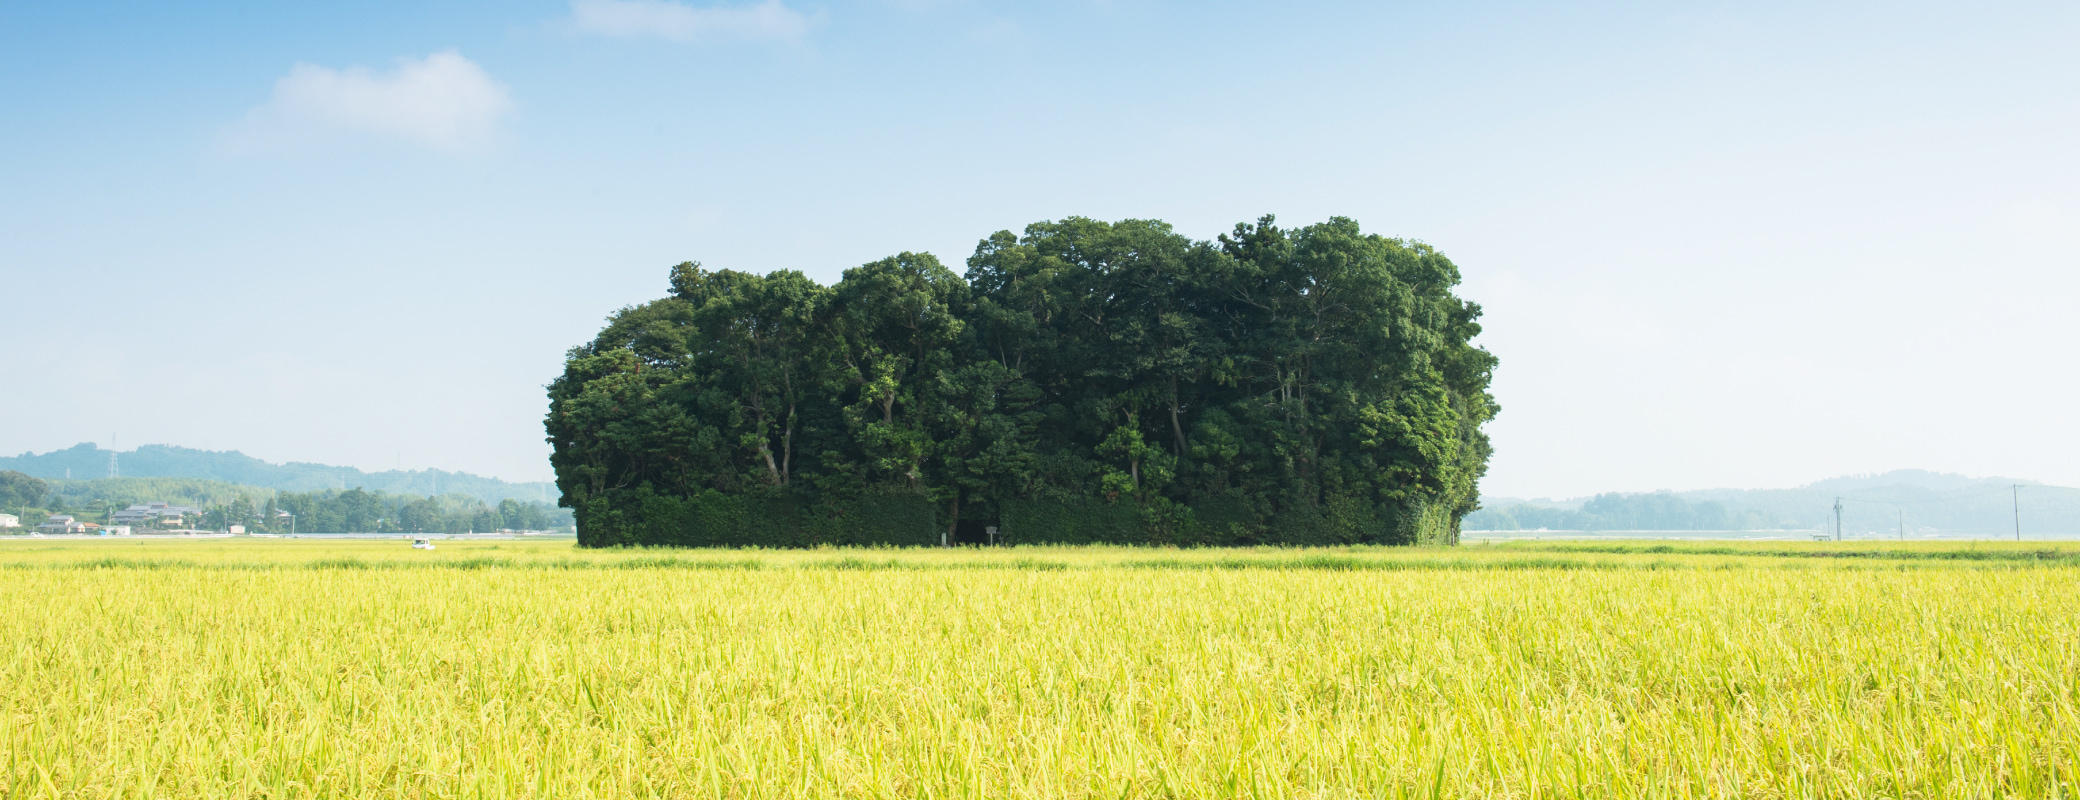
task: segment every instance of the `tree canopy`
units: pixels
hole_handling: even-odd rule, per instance
[[[1267,217],[1209,241],[1190,240],[1160,221],[1065,218],[982,239],[960,276],[926,253],[904,253],[852,269],[827,288],[792,270],[758,275],[685,263],[672,268],[669,297],[617,312],[594,341],[569,351],[564,374],[551,384],[547,426],[559,486],[586,545],[702,544],[934,543],[981,540],[983,525],[1000,526],[1008,542],[1099,541],[1199,544],[1453,541],[1491,451],[1481,426],[1498,411],[1487,389],[1496,359],[1475,344],[1481,308],[1454,296],[1458,268],[1428,245],[1363,233],[1349,218],[1286,230]]]

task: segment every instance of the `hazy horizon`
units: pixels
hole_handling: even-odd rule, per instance
[[[1502,495],[1485,491],[1480,494],[1482,502],[1516,501],[1538,503],[1575,503],[1605,494],[1648,494],[1660,492],[1683,494],[1794,490],[1818,488],[1834,484],[1891,485],[1882,482],[1890,479],[1894,482],[1925,486],[1943,482],[1980,483],[1990,481],[2017,482],[2024,486],[2066,489],[2072,488],[2026,477],[1995,475],[1975,475],[1917,468],[1902,468],[1877,472],[1844,474],[1795,485],[1733,487],[1729,486],[1679,488],[1662,487],[1634,490],[1603,490],[1569,496],[1532,496]],[[260,458],[239,450],[205,451],[170,443],[148,443],[139,447],[164,447],[213,455],[232,455],[253,458],[271,467],[305,466],[328,469],[350,469],[370,477],[394,475],[447,474],[492,480],[509,484],[531,486],[554,481],[518,481],[495,475],[484,475],[456,469],[444,469],[438,465],[410,468],[398,466],[371,468],[346,464],[332,464],[302,459],[276,460]],[[95,442],[79,442],[70,447],[41,452],[26,451],[11,456],[0,454],[0,469],[8,469],[12,461],[49,457],[83,445],[96,448],[91,466],[97,471],[104,463],[102,455],[111,451]],[[105,473],[77,471],[70,480],[91,480],[108,477]],[[140,448],[116,451],[119,460],[126,455],[135,455]],[[143,474],[120,474],[120,477],[159,477],[158,472]],[[57,477],[32,473],[41,478]]]
[[[0,272],[20,313],[0,330],[19,388],[0,399],[0,454],[157,443],[375,470],[439,468],[521,482],[549,479],[542,387],[614,309],[663,296],[671,263],[760,272],[798,268],[819,281],[900,250],[931,251],[955,267],[990,232],[1071,215],[1165,219],[1196,239],[1271,212],[1290,225],[1349,215],[1370,231],[1432,243],[1463,270],[1462,296],[1486,306],[1484,344],[1500,358],[1488,496],[1563,498],[1611,492],[1800,486],[1834,476],[1912,468],[2080,485],[2080,422],[2025,405],[2080,391],[2080,377],[2055,366],[2080,327],[2066,308],[2080,284],[2080,158],[2068,141],[2080,113],[2080,7],[2054,3],[1876,7],[1863,4],[1479,5],[1074,3],[1044,8],[977,2],[580,2],[375,4],[346,7],[24,3],[0,9],[0,71],[16,124],[0,127]]]

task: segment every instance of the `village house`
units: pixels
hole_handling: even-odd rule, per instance
[[[70,514],[58,514],[50,517],[37,528],[40,533],[51,534],[63,534],[82,533],[88,530],[87,524],[78,521]]]
[[[15,528],[20,527],[20,522],[19,517],[9,514],[0,514],[0,528]]]
[[[172,505],[165,502],[151,502],[144,504],[132,505],[111,515],[109,524],[118,525],[147,525],[154,524],[171,527],[181,526],[187,516],[200,516],[201,510],[193,507]]]

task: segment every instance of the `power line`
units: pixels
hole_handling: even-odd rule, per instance
[[[1911,500],[1864,498],[1838,495],[1832,508],[1836,517],[1836,539],[1840,540],[1843,530],[1843,501],[1893,507],[1899,514],[1902,540],[1904,538],[1904,506],[1965,501],[1974,497],[1984,497],[1986,493],[2003,488],[2010,488],[2012,524],[2016,540],[2021,541],[2019,517],[2019,490],[2023,488],[2080,491],[2080,487],[2074,487],[2046,484],[2012,484],[2005,486],[1982,486],[1949,491],[1935,497]]]
[[[1898,506],[1950,502],[1988,494],[2010,486],[1993,485],[1949,490],[1935,496],[1912,500],[1894,499],[1884,499],[1850,496],[1842,498],[1852,502],[1856,502]],[[2025,488],[2051,488],[2080,490],[2080,488],[2035,484],[2021,484]]]

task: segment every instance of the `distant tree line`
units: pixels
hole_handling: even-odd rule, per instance
[[[273,492],[261,487],[204,479],[156,477],[126,477],[79,480],[49,480],[51,501],[72,509],[99,511],[111,507],[119,510],[129,505],[160,501],[199,508],[238,502],[258,503]]]
[[[201,514],[182,517],[180,527],[224,531],[237,524],[253,532],[291,532],[292,520],[274,513],[279,510],[294,515],[293,531],[308,533],[380,532],[468,533],[502,530],[570,530],[573,525],[570,512],[542,502],[505,499],[492,506],[468,495],[448,494],[437,497],[373,492],[361,489],[274,493],[262,488],[210,480],[177,478],[115,478],[45,481],[14,471],[0,471],[0,513],[20,514],[24,528],[32,528],[57,512],[71,514],[83,522],[107,523],[111,512],[156,500],[200,509]]]
[[[493,506],[464,495],[422,496],[398,495],[354,489],[344,491],[332,490],[302,493],[283,492],[253,509],[253,519],[264,520],[262,530],[285,533],[292,528],[292,521],[278,518],[274,511],[281,510],[293,515],[293,529],[301,533],[395,532],[400,533],[479,533],[503,530],[549,530],[570,528],[569,513],[540,502],[522,502],[508,498]],[[211,509],[212,514],[239,514],[245,508]]]
[[[1470,530],[1546,530],[1565,531],[1646,530],[1670,531],[1691,530],[1755,530],[1780,528],[1782,523],[1770,516],[1750,510],[1734,510],[1717,501],[1687,499],[1666,491],[1653,493],[1628,494],[1618,493],[1600,494],[1584,502],[1579,510],[1522,504],[1501,508],[1484,508],[1468,515],[1463,523]]]
[[[1474,344],[1481,308],[1453,295],[1459,270],[1430,246],[1365,234],[1348,218],[1286,230],[1267,217],[1210,241],[1189,240],[1161,221],[1065,219],[983,239],[959,276],[928,254],[905,253],[848,270],[833,287],[788,270],[762,276],[683,263],[672,270],[670,297],[618,312],[594,341],[569,352],[564,373],[550,386],[547,425],[559,487],[585,545],[696,545],[933,544],[984,540],[984,526],[1000,526],[1000,541],[1206,544],[1454,541],[1491,451],[1481,426],[1498,411],[1487,389],[1496,359]]]
[[[83,522],[106,524],[111,513],[135,504],[157,501],[198,508],[243,506],[250,510],[255,499],[267,496],[268,490],[207,480],[172,478],[108,478],[88,480],[42,480],[14,470],[0,471],[0,512],[20,515],[25,532],[56,514],[68,514]],[[185,524],[200,524],[199,520],[183,519]]]

